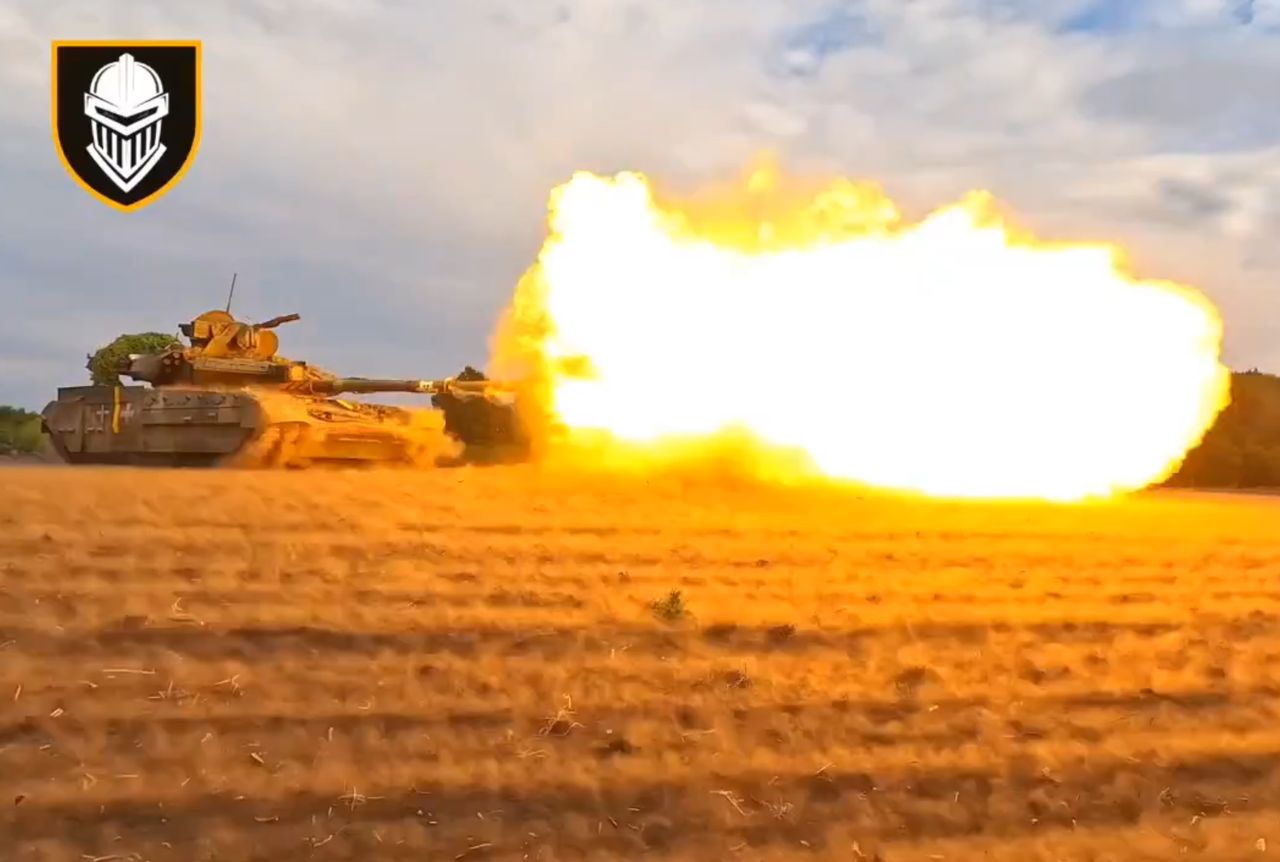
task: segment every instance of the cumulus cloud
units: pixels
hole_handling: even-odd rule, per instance
[[[165,329],[220,301],[231,271],[241,272],[240,302],[246,315],[300,310],[305,320],[281,335],[292,352],[354,374],[443,374],[484,358],[489,326],[540,243],[547,190],[576,169],[640,169],[686,184],[722,178],[764,147],[800,168],[875,178],[916,211],[935,206],[972,187],[989,187],[1037,231],[1122,241],[1149,274],[1194,280],[1228,313],[1229,359],[1280,370],[1280,342],[1265,331],[1280,263],[1271,251],[1280,221],[1280,98],[1276,0],[1136,0],[1131,4],[1058,0],[482,0],[416,3],[405,0],[218,0],[181,4],[152,0],[19,0],[0,9],[0,181],[7,203],[0,211],[0,301],[17,313],[0,316],[0,363],[24,373],[0,375],[0,400],[39,406],[57,384],[82,380],[84,351],[125,329]],[[201,37],[205,48],[205,126],[196,166],[166,199],[137,213],[121,214],[90,199],[63,173],[50,144],[48,103],[51,38]]]

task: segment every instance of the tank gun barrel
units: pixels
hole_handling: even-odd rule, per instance
[[[433,395],[444,394],[483,396],[494,388],[493,382],[485,380],[462,381],[451,378],[436,380],[406,379],[389,379],[348,377],[308,381],[310,390],[318,394],[402,392]]]

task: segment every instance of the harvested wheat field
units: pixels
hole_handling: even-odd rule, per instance
[[[1025,860],[1260,859],[1280,855],[1280,500],[1266,497],[1156,493],[1123,502],[1082,506],[941,503],[878,499],[835,488],[775,488],[708,478],[590,478],[529,468],[362,473],[156,472],[14,467],[0,475],[0,858],[20,860],[603,860],[644,856],[680,860]]]

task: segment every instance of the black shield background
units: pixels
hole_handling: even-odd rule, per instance
[[[153,45],[142,43],[135,45],[114,44],[94,45],[55,45],[56,91],[53,95],[57,138],[66,163],[85,185],[112,201],[126,207],[139,203],[158,192],[182,170],[196,145],[199,114],[198,49],[195,44]],[[161,139],[167,151],[148,174],[129,192],[123,192],[103,174],[88,152],[92,139],[90,122],[84,111],[84,97],[96,72],[126,52],[132,54],[137,61],[151,66],[159,76],[166,92],[170,93],[169,115],[162,121]]]

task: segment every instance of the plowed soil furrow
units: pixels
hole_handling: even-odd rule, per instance
[[[487,842],[510,851],[532,835],[551,847],[609,853],[667,850],[678,844],[758,848],[805,843],[821,854],[848,850],[830,841],[831,833],[858,835],[869,847],[893,841],[985,838],[995,842],[1058,830],[1071,832],[1139,823],[1146,814],[1192,820],[1247,814],[1280,814],[1280,754],[1268,753],[1247,757],[1204,754],[1161,766],[1109,760],[1051,772],[1030,763],[1007,771],[967,766],[903,768],[893,771],[710,775],[705,778],[679,773],[659,778],[626,768],[606,775],[585,771],[574,780],[504,781],[500,773],[488,782],[444,785],[431,780],[428,764],[412,764],[395,777],[395,786],[382,786],[375,776],[361,787],[314,783],[298,788],[296,776],[277,776],[278,790],[248,794],[233,785],[216,791],[141,793],[136,780],[98,781],[76,801],[32,803],[23,817],[8,816],[16,839],[32,843],[57,837],[46,829],[54,823],[88,847],[125,832],[136,842],[154,843],[163,835],[191,841],[201,835],[220,835],[254,828],[282,853],[301,854],[326,836],[348,831],[362,836],[408,823],[420,828],[423,851],[440,854]],[[156,849],[156,858],[180,858]]]
[[[293,608],[272,622],[265,619],[263,608],[245,608],[239,625],[224,616],[221,625],[208,625],[186,615],[153,620],[143,616],[113,615],[101,626],[80,627],[65,616],[0,624],[0,637],[10,653],[91,660],[98,655],[130,660],[156,653],[208,660],[323,650],[338,657],[393,655],[507,657],[531,656],[559,660],[615,655],[622,650],[635,657],[804,657],[812,661],[874,661],[885,651],[909,649],[932,664],[959,665],[980,674],[1001,670],[1030,679],[1075,674],[1092,675],[1130,653],[1147,653],[1160,659],[1152,670],[1165,670],[1196,661],[1245,659],[1266,666],[1280,658],[1280,618],[1254,611],[1244,619],[1211,618],[1199,624],[1143,621],[1123,623],[1079,622],[994,623],[983,627],[975,622],[913,622],[910,613],[871,619],[860,628],[821,627],[811,619],[767,625],[712,624],[700,629],[603,621],[593,625],[589,613],[573,609],[502,608],[450,611],[448,621],[440,624],[440,610],[409,609],[393,616],[359,606],[348,613],[350,627],[341,625],[338,608],[327,607],[310,616]],[[786,619],[780,602],[771,602],[773,619]],[[989,665],[979,668],[971,660],[990,654]],[[373,627],[380,620],[396,625]]]

